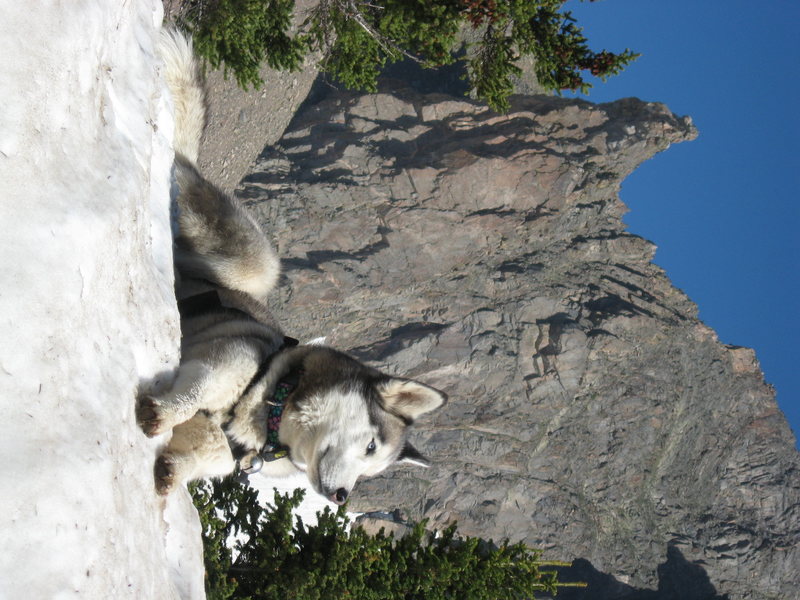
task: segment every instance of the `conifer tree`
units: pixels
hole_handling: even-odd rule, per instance
[[[560,585],[553,567],[564,563],[542,563],[539,552],[520,544],[504,543],[498,546],[478,538],[460,538],[455,524],[438,533],[426,531],[426,521],[416,524],[407,535],[397,538],[382,531],[375,536],[358,527],[349,528],[344,506],[334,513],[327,509],[318,516],[318,525],[306,526],[300,519],[295,524],[292,512],[302,500],[302,489],[284,497],[276,492],[273,505],[266,512],[259,506],[256,492],[231,477],[218,482],[192,484],[192,492],[201,517],[205,550],[207,595],[209,599],[248,598],[255,600],[324,600],[332,598],[346,598],[350,600],[531,600],[537,592],[554,593]],[[232,549],[226,546],[226,540],[236,539]]]
[[[535,59],[535,71],[539,84],[549,90],[588,90],[592,84],[586,79],[588,74],[604,79],[618,73],[639,55],[627,49],[620,53],[592,50],[570,12],[563,8],[564,0],[321,0],[294,34],[290,33],[295,0],[190,0],[180,21],[193,32],[197,50],[215,68],[222,66],[233,73],[243,88],[262,85],[258,67],[264,62],[277,69],[297,70],[310,51],[321,51],[324,57],[321,67],[349,88],[375,91],[379,74],[387,63],[409,58],[430,69],[464,60],[467,80],[473,93],[496,110],[506,111],[515,78],[521,74],[520,59],[529,55]],[[466,53],[460,53],[459,31],[471,27],[479,38]]]

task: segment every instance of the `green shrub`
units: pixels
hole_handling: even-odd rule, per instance
[[[230,478],[219,482],[194,484],[190,487],[202,521],[205,550],[207,595],[209,599],[248,598],[255,600],[322,600],[332,598],[346,598],[350,600],[507,600],[532,599],[535,591],[554,593],[559,585],[555,572],[541,567],[557,565],[540,561],[540,553],[520,544],[503,544],[498,547],[478,538],[460,538],[454,524],[437,534],[426,531],[424,522],[418,524],[406,535],[398,539],[381,532],[373,537],[357,526],[349,530],[344,506],[334,513],[327,509],[319,514],[317,526],[307,526],[300,520],[294,525],[292,510],[300,504],[303,492],[297,489],[292,496],[275,493],[274,504],[266,512],[258,505],[256,492]],[[224,541],[236,535],[235,557]]]
[[[515,78],[522,72],[518,64],[523,56],[534,56],[536,77],[543,87],[550,90],[588,90],[591,86],[584,76],[590,74],[604,79],[619,72],[639,55],[627,50],[618,54],[591,50],[570,12],[562,10],[563,0],[321,0],[293,37],[289,34],[295,0],[195,0],[187,5],[182,21],[193,33],[198,51],[215,68],[223,64],[226,71],[232,71],[242,87],[262,85],[258,70],[262,60],[275,69],[297,70],[307,52],[320,50],[324,56],[321,67],[348,87],[375,91],[377,77],[386,63],[409,58],[430,69],[457,61],[466,61],[466,76],[473,92],[497,111],[506,111]],[[466,54],[459,56],[458,31],[470,27],[476,31],[479,39]]]
[[[225,75],[232,71],[243,90],[251,85],[258,89],[263,83],[258,71],[264,62],[274,69],[298,70],[309,47],[300,38],[293,38],[288,34],[294,8],[294,0],[203,0],[190,3],[184,14],[183,21],[192,31],[196,51],[215,68],[224,67]]]

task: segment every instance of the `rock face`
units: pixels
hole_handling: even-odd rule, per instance
[[[412,520],[426,517],[438,526],[457,519],[462,533],[523,542],[546,550],[548,559],[577,560],[575,571],[564,576],[589,581],[590,589],[558,597],[607,598],[792,598],[800,587],[800,460],[791,433],[751,350],[723,346],[697,316],[696,306],[652,262],[654,245],[625,231],[619,184],[638,164],[674,143],[696,137],[690,119],[674,117],[664,106],[628,99],[602,105],[542,96],[516,98],[510,114],[500,116],[470,102],[439,95],[420,95],[407,90],[368,96],[336,93],[299,113],[276,148],[264,154],[238,191],[273,235],[286,271],[275,307],[289,334],[303,339],[326,335],[328,342],[389,371],[418,378],[447,391],[452,399],[441,412],[419,424],[413,441],[435,460],[430,470],[399,468],[357,486],[351,508],[363,511],[400,511]]]

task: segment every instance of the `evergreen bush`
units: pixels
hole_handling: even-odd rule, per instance
[[[307,526],[299,519],[295,524],[292,512],[302,500],[303,490],[296,490],[292,496],[275,493],[274,502],[265,512],[259,505],[255,491],[231,478],[214,483],[200,482],[190,487],[201,518],[205,551],[207,597],[211,600],[246,598],[254,600],[326,600],[332,598],[354,600],[531,600],[536,592],[555,593],[559,585],[555,571],[546,569],[563,563],[542,563],[539,552],[520,544],[503,543],[499,547],[478,538],[460,538],[454,524],[437,534],[425,530],[426,521],[415,525],[408,534],[398,539],[382,531],[373,536],[358,527],[349,528],[344,506],[334,513],[327,509],[319,514],[317,526]],[[225,544],[228,539],[236,539],[232,549]]]
[[[580,90],[586,93],[592,84],[586,79],[587,73],[603,79],[618,73],[639,55],[627,49],[621,53],[591,50],[570,12],[563,9],[564,0],[321,0],[295,33],[290,33],[295,0],[191,0],[184,12],[181,22],[193,32],[198,52],[215,68],[222,66],[233,73],[242,87],[260,86],[259,65],[264,61],[275,69],[296,70],[308,52],[321,51],[324,57],[321,67],[349,88],[375,91],[377,78],[386,63],[409,58],[430,69],[458,61],[466,61],[466,77],[474,94],[496,110],[506,111],[515,78],[522,74],[518,63],[523,56],[534,56],[537,80],[547,90]],[[458,57],[458,32],[465,27],[474,28],[479,38],[470,51]]]
[[[308,49],[303,40],[289,35],[295,0],[196,0],[187,4],[182,21],[192,31],[194,46],[198,54],[206,59],[214,69],[223,66],[226,77],[229,71],[234,74],[240,87],[246,90],[250,85],[258,89],[264,84],[258,71],[264,62],[274,69],[293,71],[298,69]]]

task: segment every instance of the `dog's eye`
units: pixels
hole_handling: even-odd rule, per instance
[[[373,438],[367,446],[366,453],[368,455],[370,455],[374,453],[376,449],[376,445]]]

